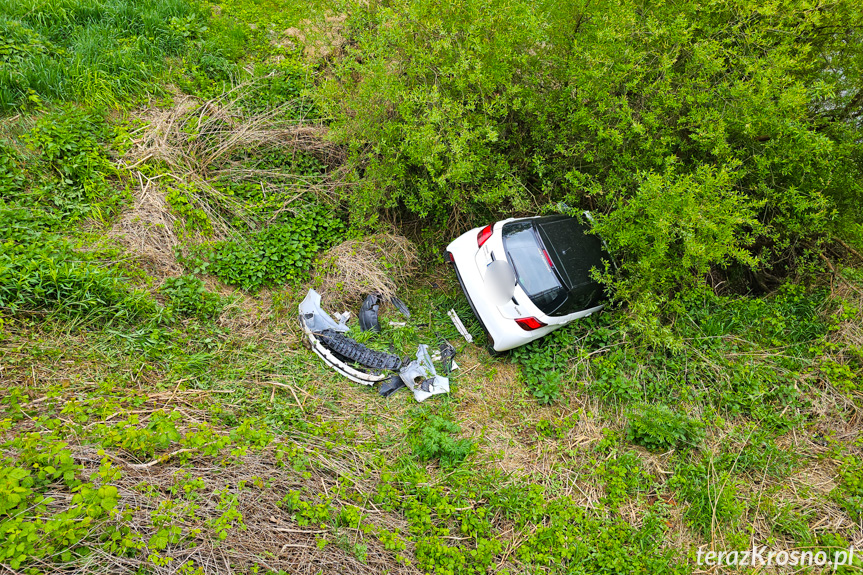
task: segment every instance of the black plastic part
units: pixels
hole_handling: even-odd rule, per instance
[[[399,375],[395,375],[380,385],[378,392],[382,397],[388,397],[396,391],[401,388],[406,386],[404,382]]]
[[[436,333],[438,339],[441,356],[441,360],[444,365],[444,375],[447,376],[451,373],[453,360],[456,354],[456,350],[453,345]]]
[[[404,302],[399,298],[395,296],[391,296],[389,301],[403,316],[409,319],[411,315],[409,310]]]
[[[331,330],[326,330],[316,335],[321,344],[338,355],[372,369],[397,371],[403,363],[397,355],[372,350],[350,338]]]
[[[379,323],[378,316],[379,305],[378,300],[378,296],[374,294],[369,294],[364,301],[360,309],[358,316],[360,327],[363,332],[370,330],[377,332],[381,332],[381,327]]]

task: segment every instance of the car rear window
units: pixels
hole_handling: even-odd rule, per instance
[[[603,259],[608,259],[600,239],[594,235],[587,234],[585,227],[574,218],[558,216],[536,219],[536,227],[543,243],[548,252],[557,271],[566,287],[571,290],[596,283],[590,275],[591,268],[605,269]]]
[[[544,314],[555,316],[566,315],[598,305],[605,295],[602,286],[590,277],[590,271],[594,266],[604,270],[604,259],[608,258],[598,237],[586,233],[584,227],[574,218],[562,216],[552,216],[506,223],[502,230],[505,251],[514,268],[520,285],[533,302]],[[542,249],[545,249],[554,267],[550,266]]]
[[[537,307],[544,313],[551,315],[564,303],[567,298],[566,291],[552,269],[542,252],[542,248],[538,241],[533,225],[530,221],[522,221],[505,224],[502,231],[504,246],[508,261],[512,264],[519,284]]]

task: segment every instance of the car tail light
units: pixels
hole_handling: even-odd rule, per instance
[[[548,325],[533,317],[528,317],[526,318],[519,318],[515,320],[518,325],[525,331],[532,331]]]
[[[550,268],[553,268],[554,266],[550,258],[550,257],[545,249],[543,249],[542,252]]]
[[[489,225],[480,230],[477,237],[478,247],[480,247],[492,236],[493,232],[492,225]]]

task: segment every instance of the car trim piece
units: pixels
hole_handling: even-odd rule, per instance
[[[361,371],[352,367],[340,359],[317,338],[315,334],[329,329],[335,332],[344,332],[348,330],[347,326],[342,323],[337,323],[320,307],[321,297],[315,290],[310,289],[307,295],[299,305],[299,318],[301,326],[312,350],[318,356],[330,367],[343,376],[356,383],[364,385],[372,385],[387,378],[388,374],[374,374]]]
[[[458,331],[464,337],[468,343],[473,343],[473,337],[467,330],[457,314],[454,309],[450,309],[447,314],[450,318]]]

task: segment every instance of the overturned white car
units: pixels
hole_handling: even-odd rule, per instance
[[[572,217],[556,215],[530,218],[512,218],[466,232],[448,245],[446,257],[454,266],[461,286],[473,310],[489,337],[491,348],[496,351],[504,351],[529,343],[577,319],[588,316],[603,308],[604,288],[590,276],[593,268],[605,269],[605,261],[611,261],[599,237],[587,233],[584,225]]]

